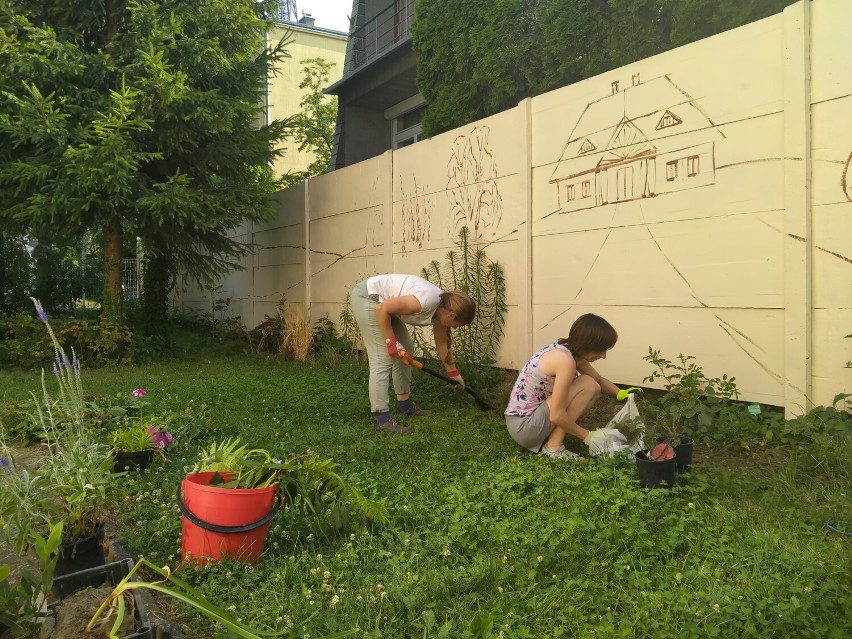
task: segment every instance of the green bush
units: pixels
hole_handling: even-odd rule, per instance
[[[88,366],[98,366],[114,363],[130,363],[132,353],[128,348],[133,340],[133,333],[130,328],[114,322],[107,321],[63,320],[52,320],[57,327],[57,337],[68,353],[72,348],[79,360]],[[38,319],[26,313],[20,313],[13,316],[0,316],[0,337],[3,343],[3,356],[10,364],[24,368],[35,369],[48,366],[54,357],[54,350],[49,337],[44,331]]]
[[[14,315],[6,316],[0,315],[0,341],[3,345],[4,358],[11,364],[28,368],[37,368],[43,366],[53,359],[54,351],[50,338],[43,329],[38,319],[28,313],[22,312]]]
[[[58,331],[58,338],[66,349],[73,348],[79,359],[84,362],[91,365],[102,365],[112,363],[129,363],[128,345],[132,342],[133,334],[131,329],[117,322],[106,320],[96,322],[76,321],[68,323]]]

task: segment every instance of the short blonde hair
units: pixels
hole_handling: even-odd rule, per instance
[[[476,302],[468,295],[459,291],[446,291],[441,294],[441,299],[440,306],[454,313],[457,320],[463,325],[468,325],[475,319],[476,311]]]

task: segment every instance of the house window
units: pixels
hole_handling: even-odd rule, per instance
[[[589,180],[587,180],[582,183],[582,196],[583,198],[590,197],[591,195],[591,184]]]
[[[571,201],[575,199],[575,189],[574,185],[567,185],[566,188],[566,195],[567,201]]]
[[[420,140],[422,128],[421,124],[423,115],[425,111],[425,105],[408,112],[398,117],[393,120],[393,129],[394,133],[393,142],[393,149],[399,149],[410,145]]]
[[[691,156],[687,158],[687,172],[689,177],[693,177],[699,173],[699,156]]]
[[[676,160],[674,161],[670,161],[666,163],[666,177],[667,181],[674,181],[677,177],[678,169],[678,161]]]
[[[669,110],[666,110],[656,126],[657,130],[677,125],[682,123],[681,119]]]

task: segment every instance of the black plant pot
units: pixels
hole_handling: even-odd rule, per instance
[[[679,443],[672,447],[675,453],[676,469],[679,474],[689,473],[691,469],[691,465],[693,456],[694,441],[689,437],[685,435],[681,435],[675,438],[663,436],[657,438],[658,443],[668,442],[674,439],[678,439]]]
[[[133,563],[129,558],[118,562],[111,563],[55,578],[52,587],[52,592],[59,601],[48,606],[54,608],[77,591],[90,587],[95,588],[107,583],[114,587],[127,575],[133,567]],[[121,639],[153,639],[155,631],[150,622],[146,608],[138,590],[132,590],[134,603],[131,609],[136,621],[136,629],[132,634],[122,636]],[[137,581],[135,574],[131,581]]]
[[[114,468],[114,472],[129,471],[142,471],[148,468],[152,463],[154,452],[152,449],[141,451],[114,451],[113,455],[115,459]]]
[[[65,542],[60,545],[59,554],[54,574],[58,577],[105,565],[106,561],[103,544],[104,538],[103,526],[101,526],[96,533],[86,538]]]
[[[676,457],[671,459],[655,461],[648,459],[648,451],[639,451],[635,453],[636,464],[641,486],[644,488],[654,488],[661,487],[670,489],[675,485],[676,469]]]

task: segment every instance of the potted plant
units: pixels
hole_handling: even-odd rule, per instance
[[[734,378],[724,375],[720,378],[708,378],[693,356],[678,354],[676,361],[667,360],[659,351],[649,347],[649,353],[643,359],[656,367],[643,381],[651,382],[662,378],[664,392],[652,409],[654,420],[659,432],[658,456],[667,457],[667,447],[673,448],[678,473],[689,472],[692,460],[693,444],[692,433],[712,428],[714,420],[726,410],[731,400],[736,399],[739,395]]]
[[[123,471],[142,471],[148,468],[152,462],[155,451],[160,449],[154,442],[145,425],[134,423],[114,430],[112,436],[112,448],[114,459],[114,470],[118,472]]]
[[[208,560],[228,556],[247,561],[255,561],[262,551],[270,521],[285,500],[291,506],[298,501],[310,506],[328,502],[338,515],[346,505],[353,505],[363,516],[385,522],[388,516],[385,506],[371,501],[336,472],[338,466],[331,460],[321,460],[312,454],[288,456],[285,460],[274,459],[269,450],[245,447],[237,438],[213,444],[201,452],[195,468],[181,483],[177,496],[182,515],[182,558],[205,564]]]
[[[162,454],[163,450],[169,446],[172,441],[172,434],[163,430],[155,425],[146,424],[143,418],[143,409],[147,405],[143,398],[148,394],[144,388],[137,388],[131,392],[131,405],[127,406],[114,405],[110,407],[109,412],[115,418],[119,419],[123,425],[113,431],[112,442],[115,459],[115,471],[126,471],[145,470],[150,466],[155,452]],[[130,412],[138,413],[130,418]]]
[[[62,575],[105,564],[104,541],[104,524],[107,518],[109,502],[109,491],[118,476],[114,471],[114,460],[108,446],[94,439],[86,433],[70,433],[62,437],[49,448],[50,452],[42,461],[36,473],[45,479],[50,491],[59,504],[64,526],[56,574]]]
[[[103,528],[108,510],[108,492],[118,475],[113,472],[113,460],[109,447],[93,438],[86,427],[86,406],[83,395],[80,363],[72,350],[70,359],[58,342],[40,304],[33,299],[38,316],[45,325],[54,346],[53,373],[59,389],[57,400],[51,399],[43,373],[41,399],[34,395],[30,418],[41,430],[47,453],[35,469],[18,468],[8,448],[0,442],[13,470],[4,487],[0,511],[8,515],[7,522],[21,531],[35,530],[47,534],[47,522],[62,520],[63,526],[56,576],[105,563],[103,545]],[[19,498],[27,506],[10,510],[8,501]],[[19,531],[15,549],[22,553],[26,544]]]

